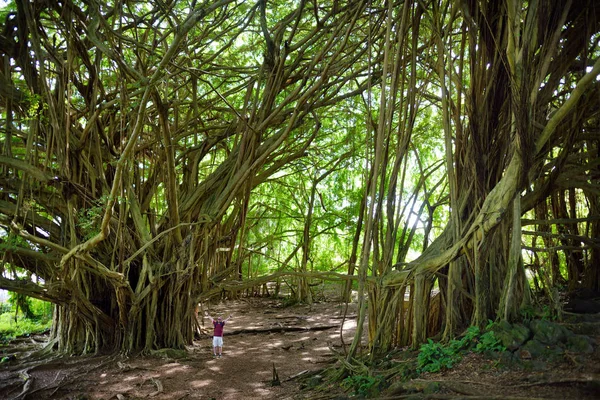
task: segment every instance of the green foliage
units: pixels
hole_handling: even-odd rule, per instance
[[[495,335],[493,331],[488,331],[481,335],[477,344],[474,350],[475,352],[479,353],[488,352],[486,351],[501,352],[507,350],[501,343],[499,339]]]
[[[467,349],[472,348],[473,351],[477,353],[482,353],[490,351],[495,352],[501,352],[507,349],[502,345],[500,340],[496,337],[492,329],[494,325],[493,321],[489,320],[488,324],[483,332],[476,326],[472,326],[468,328],[467,333],[460,341],[464,345],[460,348]],[[473,343],[476,346],[473,348]]]
[[[51,303],[45,301],[31,298],[31,309],[36,319],[51,319],[52,315],[53,307]]]
[[[32,319],[35,317],[31,309],[31,301],[32,299],[22,294],[13,292],[9,292],[9,297],[8,301],[17,309],[24,314],[26,318]]]
[[[543,305],[545,306],[542,306],[541,315],[541,319],[543,320],[552,321],[556,321],[558,318],[558,313],[551,307],[547,305]]]
[[[3,314],[11,312],[12,309],[12,305],[8,302],[1,302],[0,305],[0,315]]]
[[[44,332],[50,328],[52,323],[52,320],[48,318],[34,319],[25,319],[23,318],[15,320],[15,314],[12,312],[1,314],[0,317],[0,342],[7,342],[17,337],[31,334]]]
[[[457,352],[463,349],[466,349],[471,347],[473,343],[477,342],[477,338],[480,336],[481,332],[478,326],[470,326],[467,330],[466,335],[459,340],[454,340],[450,341],[449,346],[453,348]]]
[[[81,209],[78,213],[78,225],[81,229],[83,231],[85,240],[86,240],[96,235],[99,231],[101,220],[104,214],[105,206],[109,199],[109,195],[103,195],[93,203],[92,207]],[[115,200],[120,204],[125,202],[125,198],[118,196]]]
[[[491,352],[501,352],[506,350],[492,330],[493,322],[490,320],[483,333],[478,326],[472,326],[468,328],[466,334],[460,339],[451,340],[448,344],[444,344],[428,339],[428,343],[421,345],[417,359],[419,364],[417,370],[419,373],[426,372],[438,372],[442,370],[451,368],[462,359],[462,352],[471,350],[477,353]]]
[[[85,239],[88,239],[94,236],[98,233],[99,229],[100,220],[103,214],[104,210],[103,204],[101,199],[96,202],[94,206],[86,209],[81,209],[78,213],[78,225],[82,230],[85,236]]]
[[[354,394],[360,396],[364,397],[368,397],[377,396],[382,388],[385,382],[384,377],[379,375],[375,376],[354,375],[346,378],[342,383],[342,387],[347,390],[353,390]]]
[[[452,344],[448,345],[445,345],[438,342],[434,342],[430,339],[428,339],[428,343],[421,345],[419,353],[417,358],[418,362],[418,367],[417,371],[420,373],[425,372],[438,372],[444,369],[450,369],[455,364],[460,361],[461,357],[456,348]]]
[[[527,322],[533,320],[535,317],[535,309],[531,306],[527,306],[520,309],[520,313],[523,320]]]
[[[9,292],[8,301],[0,303],[0,342],[7,342],[17,337],[45,331],[51,327],[52,321],[52,305],[47,302],[29,297],[25,295],[12,292]]]
[[[544,305],[540,307],[527,306],[520,309],[520,313],[523,320],[527,322],[535,319],[539,319],[549,321],[553,321],[557,320],[558,316],[555,310],[551,307],[547,305]]]
[[[15,250],[18,248],[29,248],[27,242],[21,237],[16,235],[11,232],[8,236],[4,237],[2,242],[0,242],[0,250],[8,251]]]
[[[29,117],[24,120],[33,119],[38,113],[39,107],[47,108],[49,105],[42,103],[42,97],[37,94],[32,94],[26,91],[26,97],[29,104],[29,107],[27,111],[27,116]]]
[[[27,318],[23,309],[24,303],[28,309],[30,314],[29,319],[34,320],[47,320],[52,318],[52,307],[51,303],[41,300],[22,295],[17,294],[13,292],[9,292],[8,301],[0,303],[0,315],[10,313],[14,317],[18,311],[17,318]]]
[[[0,21],[4,24],[6,24],[8,15],[17,11],[17,9],[16,4],[14,0],[9,0],[11,1],[4,1],[0,2]]]

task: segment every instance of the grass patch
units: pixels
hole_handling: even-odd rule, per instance
[[[19,316],[16,322],[14,313],[5,313],[0,315],[0,342],[5,343],[9,342],[17,337],[44,332],[50,328],[53,320],[44,318],[38,319],[26,319]]]

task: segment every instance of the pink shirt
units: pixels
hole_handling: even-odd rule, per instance
[[[212,336],[221,337],[223,336],[223,330],[225,323],[225,321],[219,321],[215,320],[213,321],[214,331],[214,335]]]

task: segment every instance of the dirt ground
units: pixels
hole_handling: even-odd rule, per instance
[[[137,399],[146,398],[170,400],[181,399],[216,399],[220,400],[249,399],[291,399],[299,389],[295,375],[324,368],[335,360],[329,347],[337,348],[341,345],[340,328],[344,307],[341,303],[316,303],[311,306],[303,305],[284,307],[281,300],[253,298],[248,300],[222,302],[208,307],[212,317],[233,315],[225,325],[224,336],[223,357],[217,360],[212,357],[212,325],[206,317],[204,321],[206,331],[188,349],[188,354],[184,357],[174,352],[164,352],[150,356],[130,358],[118,357],[78,357],[57,359],[39,366],[30,366],[26,361],[0,365],[0,399],[20,398],[26,377],[30,382],[25,399]],[[344,339],[348,344],[352,341],[356,324],[356,311],[350,309],[344,325]],[[29,350],[35,338],[28,338],[21,345],[22,350]],[[274,366],[280,382],[279,386],[272,386]]]
[[[0,365],[0,399],[163,399],[167,400],[192,399],[236,400],[241,399],[338,399],[351,398],[353,394],[344,392],[339,385],[332,385],[327,392],[309,392],[300,390],[301,378],[328,367],[337,360],[331,350],[340,351],[342,342],[351,343],[356,327],[356,309],[349,308],[342,330],[341,324],[345,306],[340,303],[330,302],[284,307],[281,300],[253,298],[248,300],[222,302],[208,307],[212,316],[232,316],[225,326],[223,357],[219,359],[212,358],[212,327],[209,320],[205,318],[206,331],[187,350],[187,355],[166,351],[149,356],[128,358],[117,356],[108,356],[60,358],[41,364],[27,360],[27,351],[40,347],[42,338],[21,339],[10,351],[17,352],[17,360]],[[467,355],[460,364],[443,373],[425,374],[414,380],[415,384],[437,382],[440,389],[428,396],[422,392],[397,394],[380,398],[397,399],[412,398],[459,399],[600,399],[600,351],[597,345],[594,354],[577,357],[566,357],[562,363],[552,365],[540,364],[540,368],[531,370],[498,368],[498,362],[475,354]],[[280,385],[273,386],[273,370],[275,366]]]

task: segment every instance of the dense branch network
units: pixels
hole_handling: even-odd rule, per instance
[[[0,287],[57,303],[57,339],[60,350],[82,352],[111,347],[127,350],[182,346],[191,340],[194,303],[224,293],[232,297],[252,287],[289,278],[298,300],[311,301],[311,280],[346,281],[345,298],[358,280],[360,307],[359,327],[368,318],[369,340],[380,349],[420,342],[438,331],[450,336],[469,323],[481,324],[491,318],[513,316],[527,296],[522,250],[533,251],[537,272],[544,252],[553,264],[559,251],[566,254],[569,285],[579,282],[600,289],[598,134],[599,13],[590,1],[570,2],[562,10],[548,2],[404,2],[270,1],[160,2],[30,2],[19,0],[5,13],[0,40],[0,245],[3,249]],[[430,304],[440,304],[437,321],[429,321]],[[433,303],[435,285],[446,300]],[[348,361],[360,343],[359,331]]]

